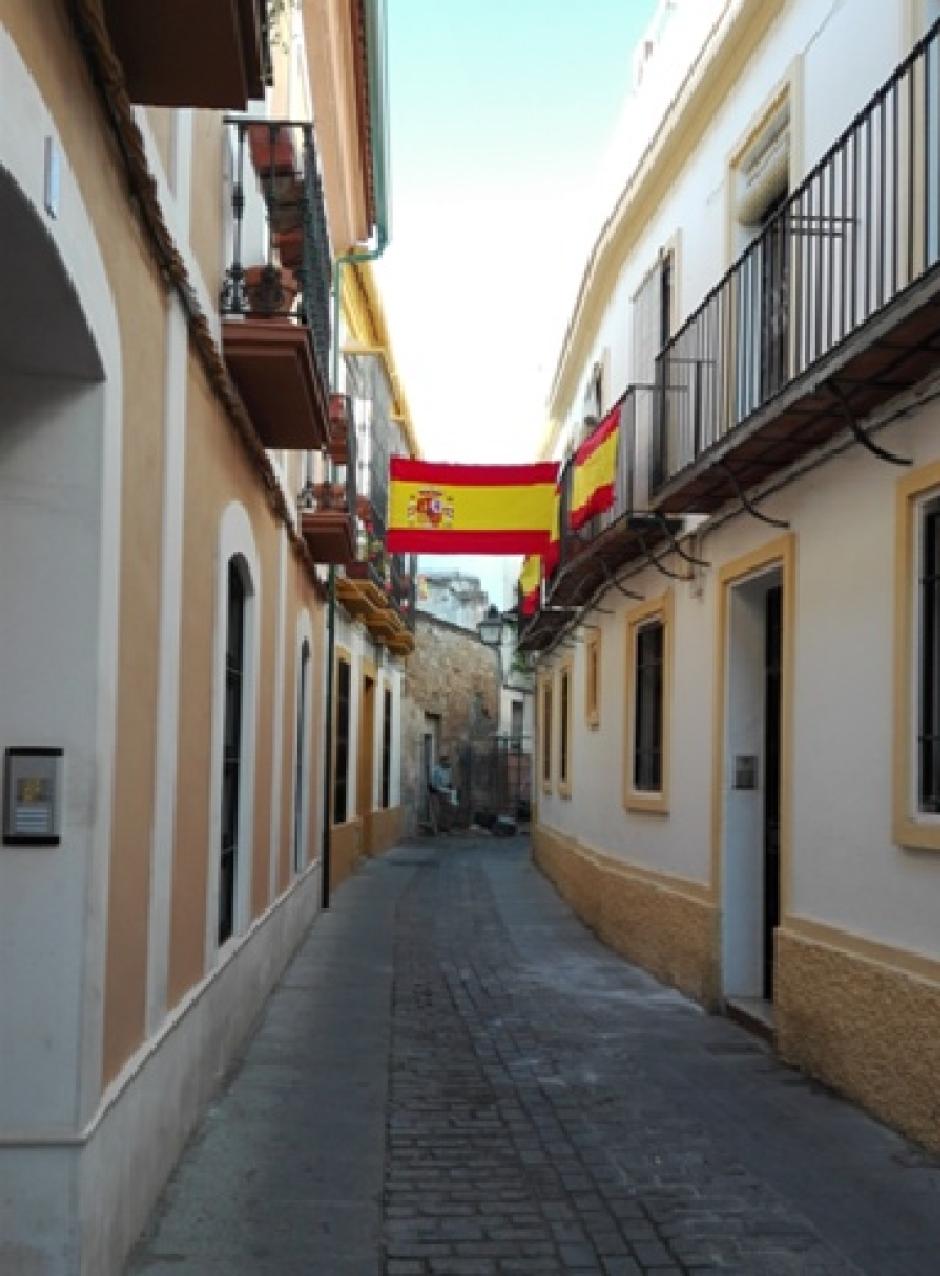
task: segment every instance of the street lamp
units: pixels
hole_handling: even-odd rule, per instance
[[[501,646],[502,641],[503,619],[495,605],[491,604],[487,613],[478,625],[478,632],[481,641],[484,645],[498,650]]]

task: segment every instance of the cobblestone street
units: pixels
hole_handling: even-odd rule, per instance
[[[334,909],[318,921],[274,996],[243,1060],[191,1144],[129,1269],[149,1273],[311,1273],[317,1276],[487,1276],[570,1272],[669,1276],[717,1269],[764,1276],[863,1272],[878,1276],[916,1276],[940,1271],[940,1169],[909,1144],[777,1061],[760,1041],[664,988],[599,945],[533,868],[524,842],[452,839],[407,845],[368,866],[337,895]]]

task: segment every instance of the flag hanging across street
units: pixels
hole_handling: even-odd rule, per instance
[[[554,462],[519,465],[473,465],[438,464],[397,457],[390,461],[389,519],[386,542],[389,553],[544,554],[551,540],[558,468]]]
[[[541,577],[541,558],[535,554],[525,558],[522,567],[519,579],[520,597],[520,610],[523,615],[532,615],[537,610],[539,601]]]
[[[620,417],[619,402],[604,418],[575,454],[571,507],[569,515],[570,526],[576,530],[594,516],[611,508],[614,502]]]

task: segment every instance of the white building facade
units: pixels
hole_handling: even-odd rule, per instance
[[[561,564],[546,585],[545,605],[523,632],[523,647],[538,653],[537,861],[607,942],[711,1006],[725,1006],[770,1024],[782,1053],[929,1145],[940,1146],[933,1094],[940,1057],[940,752],[938,538],[940,526],[940,149],[940,7],[931,0],[738,0],[707,6],[664,3],[644,52],[631,107],[648,132],[589,262],[556,370],[544,453],[566,463],[594,423],[620,405],[616,507],[576,535],[563,526]],[[709,7],[712,21],[690,58],[667,58],[671,26]],[[563,519],[572,466],[565,464],[561,483]]]

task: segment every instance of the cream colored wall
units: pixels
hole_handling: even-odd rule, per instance
[[[850,5],[832,2],[821,5],[812,0],[791,0],[771,25],[764,41],[750,54],[731,90],[713,102],[702,132],[687,151],[687,135],[701,120],[672,128],[676,171],[637,223],[628,220],[613,239],[624,246],[592,284],[592,307],[599,307],[598,323],[584,339],[585,357],[565,372],[572,391],[551,402],[551,416],[563,425],[551,454],[559,457],[566,438],[579,430],[584,390],[594,363],[610,351],[609,397],[613,402],[637,375],[632,365],[633,323],[632,298],[663,247],[680,234],[679,268],[675,282],[674,329],[694,310],[731,264],[726,233],[729,161],[766,106],[768,96],[792,74],[795,62],[800,68],[803,96],[794,135],[790,184],[793,189],[905,55],[903,11],[907,0],[856,0]],[[845,59],[843,49],[851,45],[854,58]],[[867,38],[859,43],[856,32],[864,28]]]
[[[191,247],[213,309],[218,310],[223,280],[223,262],[228,246],[225,242],[226,212],[224,204],[227,189],[222,180],[224,169],[223,125],[218,113],[207,111],[192,111],[192,122]]]
[[[939,957],[940,856],[935,852],[905,850],[892,843],[895,493],[901,472],[855,448],[782,491],[762,507],[790,524],[796,544],[792,834],[788,905],[793,916],[814,919],[889,946]],[[743,515],[706,537],[700,551],[709,564],[693,584],[675,583],[675,661],[669,815],[625,813],[620,799],[624,746],[624,653],[628,603],[609,592],[602,603],[615,614],[593,613],[587,619],[601,627],[603,693],[600,729],[591,731],[584,726],[584,644],[575,648],[573,793],[567,802],[556,791],[540,795],[539,818],[544,825],[631,863],[709,885],[711,876],[712,754],[714,716],[718,574],[722,566],[775,540],[781,533]],[[940,459],[940,407],[922,407],[879,439],[920,466]],[[665,581],[648,568],[625,583],[648,598],[660,592]],[[557,669],[560,656],[542,664]]]
[[[4,22],[51,110],[98,235],[123,338],[124,418],[122,465],[121,614],[119,632],[116,764],[108,909],[113,925],[109,934],[106,979],[103,1071],[109,1077],[142,1036],[145,1010],[149,871],[149,835],[153,813],[154,751],[151,731],[156,699],[157,662],[154,636],[159,630],[160,537],[153,532],[161,526],[160,496],[163,453],[163,379],[153,371],[163,366],[165,307],[163,290],[127,202],[125,186],[113,161],[110,139],[72,31],[63,13],[39,13],[34,5],[14,2],[5,9]]]

